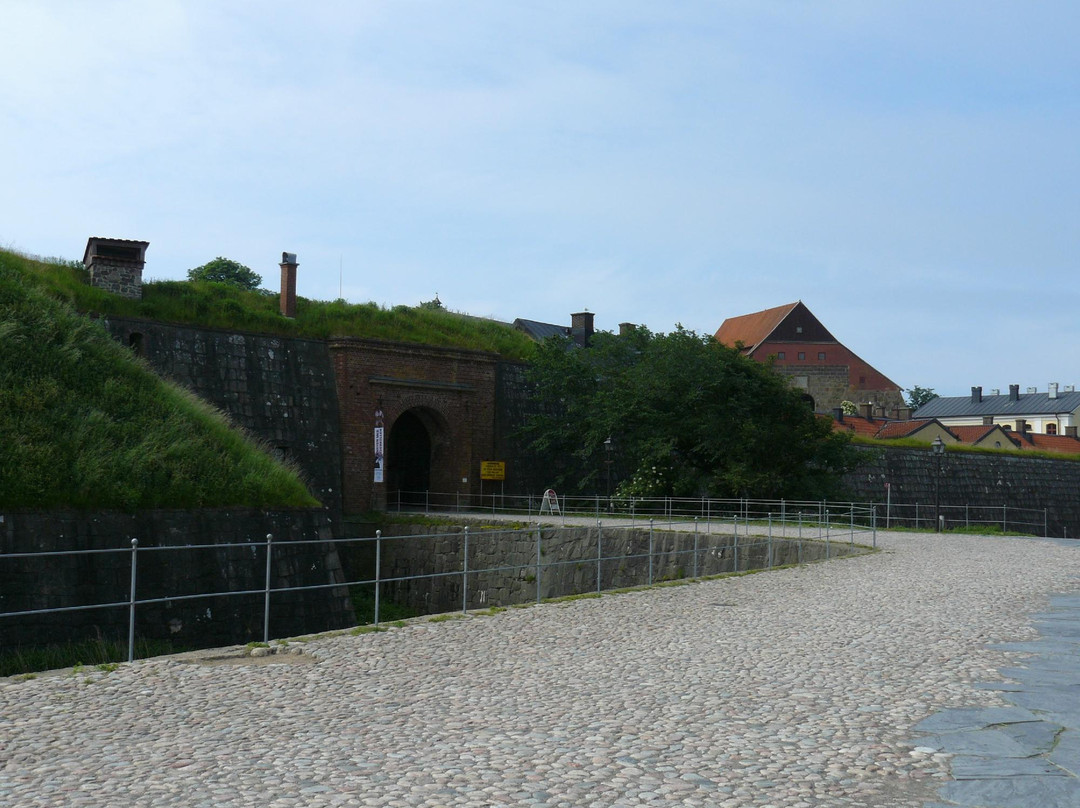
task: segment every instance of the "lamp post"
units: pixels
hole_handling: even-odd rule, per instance
[[[932,444],[932,450],[936,460],[936,469],[934,481],[935,505],[935,532],[940,532],[941,528],[940,517],[940,500],[939,495],[942,460],[945,449],[944,443],[939,435],[934,440]]]
[[[604,441],[604,445],[606,456],[605,462],[606,468],[607,509],[610,513],[611,507],[611,473],[612,461],[613,443],[610,436]]]

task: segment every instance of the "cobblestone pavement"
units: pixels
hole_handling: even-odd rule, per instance
[[[1023,653],[985,645],[1035,640],[1031,614],[1046,608],[1049,594],[1080,590],[1080,548],[1047,541],[910,534],[879,534],[880,554],[722,580],[518,609],[439,622],[421,619],[383,633],[318,639],[303,646],[303,653],[221,662],[176,657],[21,681],[0,679],[0,805],[23,806],[639,806],[912,806],[931,804],[948,777],[950,754],[917,746],[916,724],[942,709],[1003,707],[1002,693],[974,683],[1002,681],[999,667],[1023,665]]]

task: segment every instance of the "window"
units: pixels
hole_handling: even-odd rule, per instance
[[[825,360],[826,358],[826,353],[824,352],[819,352],[818,355],[818,360]]]
[[[798,352],[798,360],[803,361],[801,360],[805,360],[806,356],[805,352]]]
[[[802,326],[796,326],[795,330],[796,334],[802,334],[803,330]]]
[[[779,351],[777,354],[777,358],[781,360],[785,359],[786,355],[784,351]]]
[[[1048,435],[1057,435],[1057,427],[1056,423],[1047,423],[1045,429],[1045,433]]]

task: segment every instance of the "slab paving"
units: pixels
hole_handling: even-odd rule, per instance
[[[1080,755],[1080,741],[1067,709],[1011,702],[1000,668],[1024,669],[1039,651],[1033,614],[1048,611],[1050,594],[1080,591],[1080,547],[1032,540],[915,534],[878,534],[883,553],[771,572],[433,622],[422,618],[383,633],[337,636],[283,647],[303,651],[242,660],[233,651],[141,661],[110,672],[93,669],[26,680],[0,680],[0,805],[25,806],[547,806],[705,806],[925,808],[936,805],[1080,805],[1072,774],[1047,774],[1040,766],[1067,770]],[[1014,776],[981,777],[993,755],[952,753],[933,745],[946,735],[993,733],[992,746],[1016,763]],[[1048,752],[1044,720],[1060,725]],[[1038,781],[1038,803],[1017,784]],[[1049,687],[1055,699],[1066,681],[1055,678]],[[1062,656],[1067,630],[1053,637]]]

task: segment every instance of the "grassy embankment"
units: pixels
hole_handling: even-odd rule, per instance
[[[160,281],[144,283],[142,300],[124,299],[88,285],[85,271],[76,261],[36,262],[0,251],[0,258],[15,258],[32,268],[44,287],[79,311],[110,316],[138,317],[160,321],[279,335],[323,339],[333,336],[348,336],[490,351],[511,359],[528,359],[533,355],[534,345],[525,335],[503,323],[438,309],[404,306],[385,308],[373,303],[351,304],[341,300],[329,302],[298,298],[295,319],[280,316],[278,294],[264,291],[247,291],[234,286],[210,282]]]
[[[49,267],[8,252],[0,252],[0,436],[0,507],[38,509],[62,507],[127,510],[227,506],[278,507],[318,505],[294,469],[281,464],[249,437],[232,427],[220,413],[177,386],[164,382],[123,346],[111,339],[101,324],[80,314],[57,296],[55,284],[44,281],[44,274],[72,273],[67,267]]]

